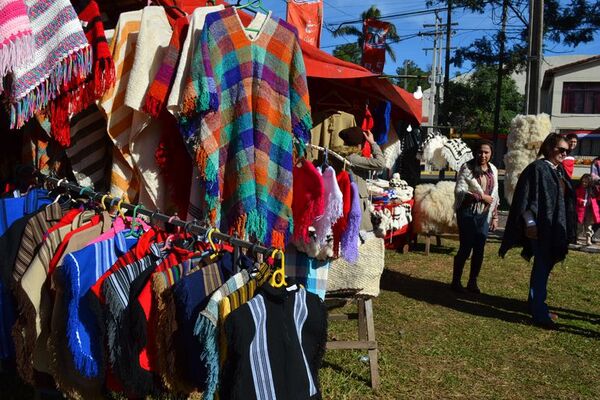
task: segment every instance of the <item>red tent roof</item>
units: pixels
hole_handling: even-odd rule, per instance
[[[335,79],[349,79],[347,85],[356,85],[352,79],[361,79],[360,87],[364,90],[366,88],[375,92],[381,97],[392,102],[393,105],[399,108],[407,122],[420,124],[422,120],[422,105],[421,101],[414,98],[412,94],[403,89],[392,84],[389,80],[380,78],[379,75],[373,73],[363,67],[350,62],[341,60],[310,44],[303,42],[301,44],[308,78]]]

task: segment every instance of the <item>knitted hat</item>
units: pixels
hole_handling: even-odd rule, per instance
[[[61,100],[51,108],[50,118],[56,113],[62,115],[78,108],[76,103],[81,100],[68,95],[84,83],[92,68],[92,52],[74,9],[68,0],[29,0],[27,10],[35,40],[35,60],[26,65],[15,67],[10,88],[5,88],[8,91],[11,129],[20,128],[31,118],[59,96],[67,96],[66,100]],[[56,137],[61,144],[69,143],[70,138],[65,137]]]
[[[34,50],[34,42],[31,25],[27,12],[27,6],[23,0],[0,0],[0,94],[3,90],[2,82],[5,75],[13,70],[17,66],[21,66],[27,63],[33,58]]]
[[[309,240],[309,227],[314,223],[315,219],[323,214],[325,205],[324,200],[325,191],[324,190],[323,179],[313,164],[305,160],[300,160],[300,166],[294,166],[293,173],[293,195],[292,208],[294,220],[294,240],[301,240],[308,244]]]

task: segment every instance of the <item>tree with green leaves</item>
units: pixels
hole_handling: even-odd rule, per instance
[[[348,43],[342,45],[336,46],[333,51],[333,55],[338,58],[347,61],[357,64],[361,64],[362,50],[356,43]]]
[[[428,79],[429,72],[422,69],[412,60],[408,59],[403,61],[402,66],[396,68],[396,75],[406,75],[421,76],[421,79],[410,78],[406,79],[407,83],[406,90],[413,93],[417,90],[417,86],[421,86],[422,90],[427,90],[430,86]],[[399,86],[404,88],[405,82],[405,78],[396,78],[394,83]]]
[[[494,129],[494,121],[497,72],[495,67],[479,66],[468,76],[449,81],[453,99],[448,103],[449,119],[450,125],[455,127],[459,133],[492,133]],[[517,114],[521,113],[525,97],[519,93],[515,81],[509,76],[504,76],[502,82],[502,92],[500,114],[499,133],[509,133],[510,122]]]
[[[332,32],[334,37],[351,36],[356,38],[356,42],[338,46],[334,50],[334,56],[350,61],[360,64],[365,37],[362,26],[358,27],[350,25],[345,25]],[[390,57],[392,61],[396,62],[396,56],[390,44],[390,43],[399,41],[399,37],[396,28],[394,24],[391,24],[387,34],[387,39],[385,47],[386,52]],[[363,22],[368,19],[372,19],[377,20],[381,19],[381,11],[373,4],[369,9],[361,13],[360,18]],[[360,56],[357,62],[356,57],[357,51]]]
[[[600,28],[600,1],[594,0],[544,0],[544,32],[546,40],[556,44],[560,43],[574,47],[580,44],[594,41],[594,35]],[[526,62],[528,33],[528,9],[530,0],[508,0],[508,22],[506,32],[506,43],[505,54],[502,60],[506,74],[524,68]],[[456,50],[452,59],[455,66],[462,67],[466,61],[478,65],[488,65],[497,64],[499,59],[500,29],[496,32],[488,32],[469,45]],[[502,12],[503,0],[453,0],[453,7],[466,9],[476,13],[489,15],[496,24],[500,25],[500,16]],[[427,5],[446,5],[448,0],[428,0]]]

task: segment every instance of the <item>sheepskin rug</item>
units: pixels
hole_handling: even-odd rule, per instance
[[[505,192],[504,190],[505,197],[510,205],[519,176],[526,166],[535,160],[538,152],[544,139],[548,136],[552,128],[550,117],[546,114],[539,115],[517,115],[511,122],[511,130],[507,140],[507,152],[504,157],[504,161],[506,170],[504,182]]]
[[[414,227],[416,233],[427,234],[439,234],[456,233],[458,231],[454,209],[455,195],[454,197],[455,182],[447,181],[442,181],[435,184],[425,184],[417,185],[414,191],[415,204],[412,211]]]

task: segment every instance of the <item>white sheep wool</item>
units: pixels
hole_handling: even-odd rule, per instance
[[[449,181],[441,181],[434,185],[430,184],[417,185],[414,192],[415,203],[412,212],[414,227],[416,233],[434,234],[453,233],[457,233],[457,227],[454,209],[455,194],[454,196],[455,182]]]
[[[511,128],[507,140],[507,152],[504,157],[505,168],[506,170],[504,182],[505,189],[504,196],[510,205],[519,176],[526,166],[535,160],[542,143],[551,131],[552,127],[548,114],[540,114],[538,115],[517,115],[511,122]]]
[[[424,144],[423,151],[422,159],[427,163],[437,169],[442,169],[447,165],[447,161],[442,152],[445,144],[448,140],[445,136],[437,134],[428,138]]]

